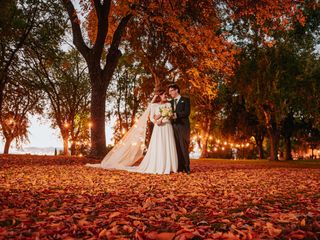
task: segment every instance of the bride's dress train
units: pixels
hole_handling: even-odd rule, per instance
[[[154,123],[156,122],[153,116],[160,114],[160,108],[163,106],[171,107],[169,103],[164,104],[152,103],[147,109],[136,123],[121,140],[105,157],[100,164],[87,164],[87,166],[108,169],[116,169],[142,173],[159,174],[170,174],[170,172],[177,172],[178,167],[178,163],[176,147],[172,126],[170,120],[163,120],[163,124],[159,126],[155,123],[153,130],[148,149],[146,154],[141,162],[138,166],[133,166],[137,160],[142,158],[143,154],[147,122],[149,116],[150,114],[150,120]]]

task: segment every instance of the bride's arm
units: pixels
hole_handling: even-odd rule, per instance
[[[158,96],[157,94],[155,95],[154,96],[152,100],[151,99],[151,104],[155,102],[155,101]]]
[[[161,117],[160,113],[159,115],[155,115],[155,112],[153,108],[152,109],[152,105],[156,100],[159,95],[156,94],[151,101],[151,105],[150,116],[150,120],[154,123],[156,123],[158,119],[159,120]]]
[[[154,123],[154,124],[158,124],[158,122],[162,120],[161,115],[162,114],[156,115],[155,112],[155,106],[151,105],[150,114],[150,121]]]
[[[150,121],[154,123],[156,122],[155,117],[154,111],[154,107],[152,103],[151,102],[150,111]]]

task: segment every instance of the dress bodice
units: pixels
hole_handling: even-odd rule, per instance
[[[151,105],[150,116],[150,120],[154,123],[156,122],[154,118],[155,115],[159,115],[160,113],[160,108],[163,107],[167,107],[171,108],[171,104],[168,102],[164,104],[156,103],[152,103]],[[163,121],[166,122],[171,122],[167,120],[168,121]]]

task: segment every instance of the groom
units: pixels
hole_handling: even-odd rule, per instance
[[[171,103],[173,109],[174,115],[172,122],[177,151],[178,157],[178,172],[185,172],[190,175],[190,163],[189,154],[190,132],[190,124],[189,120],[190,110],[190,99],[180,95],[180,87],[176,84],[170,84],[169,87],[169,94],[172,98]]]

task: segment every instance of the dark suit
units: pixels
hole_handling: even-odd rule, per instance
[[[178,171],[181,172],[181,171],[190,172],[189,146],[190,142],[190,124],[189,120],[190,110],[190,99],[185,97],[181,97],[176,106],[176,108],[174,111],[174,100],[171,101],[171,104],[175,114],[176,112],[177,119],[172,120],[172,124],[174,132],[175,139],[178,157]]]

